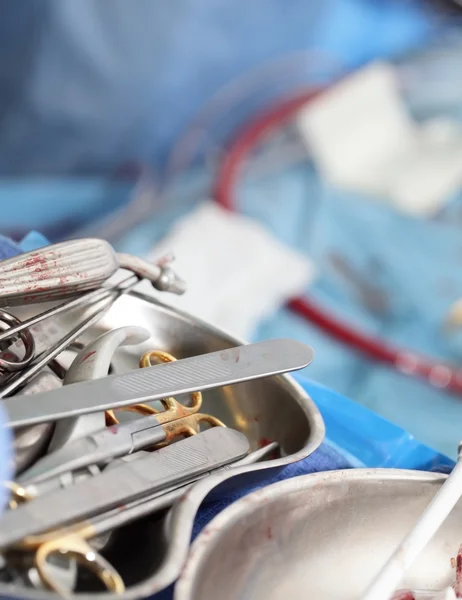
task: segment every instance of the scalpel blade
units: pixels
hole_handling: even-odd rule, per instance
[[[5,427],[16,428],[111,409],[138,404],[197,391],[201,391],[292,371],[306,367],[313,359],[313,349],[297,341],[278,339],[250,344],[136,370],[126,373],[113,375],[100,379],[67,385],[57,389],[31,396],[16,396],[0,401],[0,405],[9,416]]]

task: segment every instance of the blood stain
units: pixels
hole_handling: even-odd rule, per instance
[[[90,357],[96,353],[96,351],[93,351],[88,353],[82,358],[81,363],[82,363],[89,359]]]
[[[258,444],[259,448],[262,448],[272,443],[270,439],[263,437],[258,441]]]

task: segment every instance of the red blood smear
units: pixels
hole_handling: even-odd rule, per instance
[[[258,443],[259,448],[262,448],[272,443],[270,439],[264,437],[260,439]]]
[[[272,440],[264,437],[258,441],[258,446],[259,448],[263,448],[272,443]],[[266,458],[271,460],[279,457],[279,453],[277,447],[276,449],[268,454]]]
[[[85,355],[81,361],[81,363],[85,362],[86,360],[96,353],[96,351],[92,351]]]
[[[48,268],[48,259],[44,256],[33,255],[23,262],[24,263],[14,270],[18,270],[18,268],[29,267],[36,266],[36,271],[40,271],[40,270]]]
[[[396,593],[392,596],[391,600],[415,600],[415,597],[413,593],[409,590],[402,590],[395,592]]]
[[[456,580],[454,585],[454,589],[456,597],[458,598],[462,597],[462,545],[460,545],[458,553],[456,559]]]
[[[12,362],[17,362],[19,357],[10,351],[5,351],[1,353],[0,352],[0,357],[4,359],[5,360]]]

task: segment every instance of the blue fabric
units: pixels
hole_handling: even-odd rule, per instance
[[[0,70],[0,177],[0,203],[2,207],[2,231],[18,239],[31,228],[38,229],[54,240],[126,201],[132,186],[110,179],[115,173],[132,164],[148,165],[154,173],[160,173],[173,144],[212,95],[237,77],[278,59],[312,51],[329,59],[336,68],[314,66],[320,77],[328,78],[378,57],[394,56],[423,44],[440,29],[441,21],[418,0],[326,0],[319,2],[276,0],[160,0],[114,1],[107,3],[96,0],[45,0],[23,3],[7,0],[2,3]],[[230,123],[242,122],[254,108],[255,99],[247,98],[238,109],[219,116],[220,126],[213,131],[208,143],[213,145],[230,131]],[[313,58],[307,53],[306,64],[293,73],[285,70],[283,91],[313,80]],[[282,88],[268,77],[259,96],[260,105]]]
[[[19,253],[20,251],[18,244],[6,237],[0,235],[0,259],[5,259],[13,256]]]
[[[42,174],[109,173],[126,161],[159,161],[196,112],[215,91],[240,74],[264,62],[292,52],[310,48],[329,53],[338,61],[350,68],[374,57],[400,53],[422,42],[437,26],[417,0],[403,3],[399,0],[325,0],[321,3],[287,0],[212,0],[139,0],[129,4],[122,0],[113,0],[110,4],[93,0],[47,0],[35,3],[18,3],[13,0],[7,0],[2,4],[0,79],[2,98],[0,104],[0,174]]]
[[[66,238],[70,232],[87,223],[89,219],[96,219],[126,203],[135,185],[130,182],[104,179],[99,177],[79,177],[62,179],[37,177],[29,177],[22,179],[6,178],[0,180],[0,202],[2,209],[1,231],[18,241],[32,229],[36,229],[45,233],[48,239]]]
[[[299,382],[309,394],[321,412],[326,428],[326,436],[325,443],[337,449],[355,467],[412,469],[437,472],[450,472],[454,465],[454,461],[417,440],[413,435],[383,418],[361,405],[317,383],[297,375]]]

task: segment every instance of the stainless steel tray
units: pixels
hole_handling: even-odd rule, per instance
[[[256,450],[269,440],[278,442],[283,450],[280,458],[252,464],[252,453],[248,458],[248,464],[207,479],[200,483],[196,491],[178,505],[182,509],[170,516],[168,512],[159,513],[124,528],[119,535],[128,540],[130,552],[126,552],[127,544],[116,544],[123,552],[115,550],[111,556],[129,583],[128,592],[116,598],[136,598],[147,597],[167,586],[178,577],[187,555],[194,517],[203,497],[216,485],[239,485],[258,481],[270,469],[276,471],[311,454],[322,442],[325,430],[319,411],[303,389],[290,376],[278,376],[204,392],[203,411],[217,416],[229,426],[242,431],[250,440],[252,450]],[[150,295],[135,292],[120,298],[103,319],[80,340],[86,342],[112,328],[128,325],[137,325],[147,328],[152,334],[150,341],[135,347],[125,347],[118,350],[113,363],[116,372],[126,371],[137,367],[138,359],[144,351],[155,348],[166,350],[179,358],[227,348],[242,342],[190,316],[159,302]],[[0,597],[50,598],[52,594],[0,585]],[[78,594],[84,598],[101,597],[101,594]],[[172,495],[172,502],[182,495],[181,491]]]
[[[428,504],[445,479],[444,475],[414,471],[387,469],[361,470],[357,469],[309,475],[288,480],[266,487],[239,500],[220,514],[205,528],[192,545],[187,562],[175,587],[174,600],[270,600],[357,600]],[[454,583],[455,571],[451,565],[451,558],[456,556],[462,537],[462,500],[406,576],[400,587],[419,589],[437,590]]]

